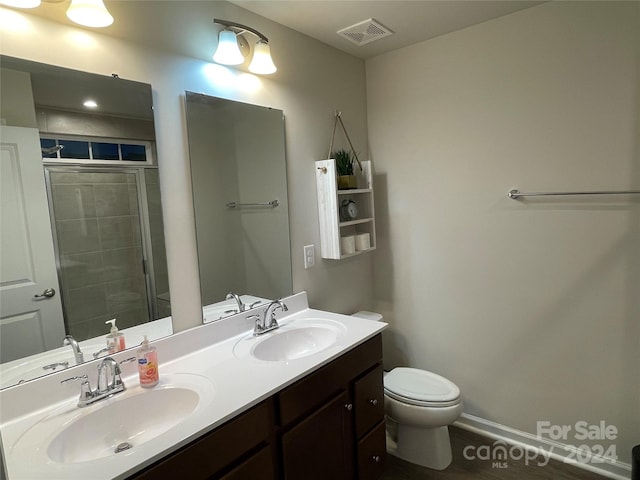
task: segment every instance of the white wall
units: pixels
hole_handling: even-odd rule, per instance
[[[319,254],[314,162],[326,155],[335,110],[340,108],[356,147],[364,152],[366,148],[366,104],[364,62],[226,2],[195,2],[160,1],[156,2],[115,2],[114,13],[130,7],[148,18],[140,18],[136,33],[147,42],[165,46],[165,39],[177,35],[190,41],[179,42],[164,52],[135,43],[110,37],[95,30],[73,28],[22,12],[3,9],[0,43],[2,54],[107,75],[118,73],[121,78],[150,83],[153,88],[161,182],[173,317],[177,331],[199,324],[201,318],[200,301],[184,110],[184,91],[188,90],[283,109],[286,119],[287,178],[289,190],[294,291],[307,290],[312,306],[340,312],[348,312],[369,306],[372,298],[372,279],[371,256],[364,255],[345,262],[319,261],[315,269],[303,270],[302,246],[314,243]],[[231,69],[217,68],[211,63],[194,57],[204,50],[209,57],[215,48],[215,42],[206,47],[201,40],[216,34],[211,19],[217,16],[253,26],[269,37],[273,56],[279,70],[272,77],[256,77]],[[180,50],[186,43],[200,50],[189,57]],[[187,28],[177,28],[188,18]],[[163,29],[158,26],[167,24],[176,28]]]
[[[466,412],[535,435],[537,420],[573,425],[580,419],[596,425],[601,419],[618,427],[617,451],[622,462],[629,462],[631,446],[640,443],[640,196],[512,201],[505,196],[512,187],[527,191],[613,190],[640,188],[640,4],[636,2],[551,2],[366,61],[370,149],[377,173],[378,249],[374,257],[376,301],[392,327],[384,342],[386,365],[405,364],[438,372],[456,382],[462,390]]]
[[[2,119],[6,125],[15,126],[36,128],[37,124],[32,91],[31,79],[28,73],[7,69],[0,69],[0,105],[2,105]]]

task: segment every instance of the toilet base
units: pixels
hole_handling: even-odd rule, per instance
[[[388,453],[406,461],[428,468],[439,470],[443,470],[449,466],[452,460],[452,453],[449,432],[447,426],[432,428],[418,428],[399,424],[387,418],[389,438],[387,449]]]

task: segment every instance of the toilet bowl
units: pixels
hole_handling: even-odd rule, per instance
[[[387,423],[387,451],[394,456],[415,464],[438,470],[444,470],[452,461],[451,443],[447,426],[453,422],[462,414],[463,404],[459,388],[454,383],[443,377],[434,373],[414,368],[398,367],[384,374],[384,400]],[[378,321],[382,320],[382,315],[371,312],[357,312],[354,316]]]

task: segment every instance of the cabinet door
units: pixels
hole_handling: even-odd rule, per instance
[[[371,428],[382,420],[384,416],[384,398],[383,375],[382,365],[378,365],[377,367],[356,381],[354,385],[354,403],[356,415],[356,437],[360,438],[370,430]]]
[[[129,480],[183,479],[194,480],[205,480],[230,467],[236,461],[252,449],[263,443],[267,443],[271,430],[271,418],[273,407],[272,402],[268,400],[191,443],[177,452],[165,458],[143,471],[132,476]]]
[[[220,478],[220,480],[275,480],[275,476],[272,458],[271,448],[267,446],[232,470],[232,471]]]
[[[379,478],[383,473],[386,460],[386,441],[385,422],[380,422],[377,426],[368,433],[358,444],[358,480],[374,480]]]
[[[282,448],[284,480],[349,480],[353,478],[353,434],[351,418],[353,407],[348,401],[347,393],[343,392],[328,403],[287,432],[282,437]]]

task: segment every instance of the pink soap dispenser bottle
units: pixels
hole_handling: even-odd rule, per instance
[[[149,344],[146,334],[140,348],[137,352],[137,358],[140,386],[144,388],[151,388],[158,384],[159,380],[158,364],[157,355],[157,351],[155,347]]]
[[[117,326],[115,325],[116,319],[112,319],[105,322],[105,324],[111,324],[110,333],[106,337],[106,341],[109,354],[113,354],[125,350],[126,347],[125,342],[125,338],[123,334],[119,332]]]

